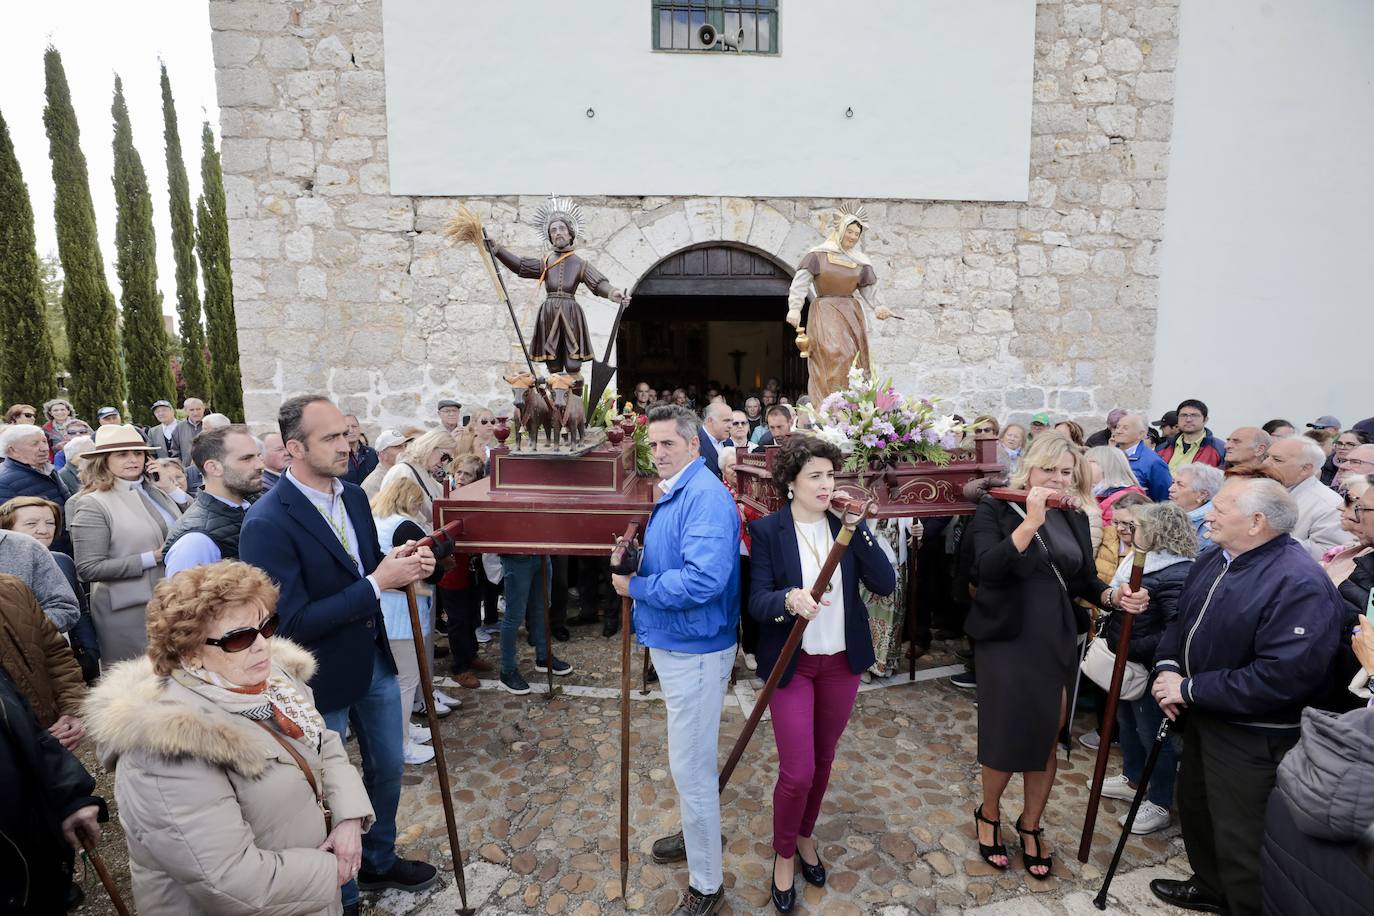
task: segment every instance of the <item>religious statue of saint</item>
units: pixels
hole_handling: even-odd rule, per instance
[[[808,394],[816,407],[828,395],[847,386],[848,371],[857,357],[857,365],[867,373],[871,372],[865,317],[860,302],[867,304],[879,321],[893,317],[887,306],[875,304],[868,295],[878,278],[870,261],[860,250],[859,240],[868,223],[864,207],[842,207],[830,222],[826,240],[803,256],[790,288],[786,321],[794,327],[800,326],[802,308],[813,286],[816,296],[811,305],[807,329],[809,340],[809,369]]]
[[[490,253],[514,273],[523,278],[537,279],[544,287],[546,298],[539,308],[530,347],[531,360],[544,363],[550,374],[563,373],[577,376],[583,363],[594,358],[585,312],[574,296],[580,283],[596,295],[628,307],[630,298],[625,291],[615,289],[604,275],[573,250],[573,245],[584,224],[583,213],[574,202],[565,198],[552,197],[536,213],[529,223],[541,232],[553,250],[542,257],[524,257],[488,241]]]

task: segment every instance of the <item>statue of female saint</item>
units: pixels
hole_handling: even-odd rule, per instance
[[[614,289],[607,278],[573,250],[573,245],[584,224],[583,214],[576,204],[565,198],[552,197],[536,213],[529,223],[541,232],[553,250],[542,257],[523,257],[491,242],[487,244],[493,256],[518,276],[538,280],[544,287],[546,298],[539,308],[530,347],[531,360],[544,363],[550,374],[565,372],[577,376],[583,362],[594,359],[585,313],[574,297],[580,283],[596,295],[628,307],[630,298],[623,290]]]
[[[878,320],[885,320],[893,315],[886,306],[875,304],[868,294],[878,279],[870,261],[860,250],[859,240],[867,225],[867,214],[863,207],[842,207],[832,220],[826,241],[803,256],[789,291],[786,321],[794,327],[800,326],[802,308],[812,287],[817,295],[811,305],[807,330],[809,341],[809,373],[808,392],[813,404],[818,405],[828,395],[847,386],[848,371],[857,356],[857,365],[867,373],[871,372],[866,326],[861,301],[869,306]]]

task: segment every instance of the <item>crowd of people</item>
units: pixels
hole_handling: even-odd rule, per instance
[[[1047,879],[1054,862],[1041,822],[1079,695],[1099,714],[1083,744],[1120,743],[1123,770],[1104,784],[1107,798],[1133,799],[1162,719],[1182,720],[1150,774],[1135,833],[1181,824],[1193,876],[1151,884],[1159,898],[1187,909],[1259,913],[1262,894],[1322,895],[1261,880],[1261,847],[1316,860],[1333,840],[1353,848],[1353,836],[1307,838],[1278,799],[1302,796],[1310,768],[1283,768],[1322,714],[1368,718],[1374,670],[1374,417],[1347,429],[1330,415],[1298,428],[1282,419],[1213,436],[1204,402],[1190,398],[1155,422],[1119,409],[1091,436],[1078,422],[1037,413],[1026,426],[983,415],[963,424],[968,441],[993,438],[1009,476],[971,483],[972,517],[877,521],[832,505],[841,451],[808,433],[809,419],[770,382],[759,393],[633,386],[661,488],[635,572],[612,573],[611,559],[467,554],[417,544],[431,526],[434,500],[487,474],[498,414],[442,399],[433,417],[368,438],[359,419],[320,395],[294,397],[281,404],[275,429],[258,436],[193,400],[149,405],[157,422],[142,430],[106,406],[92,429],[62,400],[10,407],[0,431],[0,696],[10,727],[0,751],[0,833],[16,841],[22,873],[47,877],[20,887],[0,843],[0,892],[37,912],[72,902],[73,851],[109,813],[72,751],[89,740],[112,769],[138,911],[356,913],[362,890],[423,890],[438,880],[435,866],[396,854],[396,817],[404,768],[431,761],[430,732],[412,714],[449,715],[461,699],[421,688],[417,647],[470,690],[487,675],[516,696],[531,692],[519,667],[522,626],[538,673],[572,674],[553,646],[587,623],[615,636],[621,595],[634,600],[633,632],[650,653],[667,708],[666,743],[683,829],[652,844],[656,862],[686,861],[690,875],[677,913],[703,916],[725,899],[716,752],[722,699],[738,660],[766,679],[797,616],[810,622],[769,703],[780,764],[773,794],[771,900],[780,913],[796,906],[795,872],[817,887],[827,880],[814,832],[861,679],[890,671],[902,639],[904,589],[916,588],[922,611],[908,637],[921,652],[935,639],[968,639],[968,671],[953,682],[977,690],[982,795],[973,814],[980,856],[995,869],[1011,868],[1001,801],[1013,775],[1023,774],[1025,808],[1011,823],[1031,878]],[[783,508],[766,518],[746,519],[734,498],[736,455],[779,445],[772,478]],[[1103,686],[1125,615],[1133,616],[1127,680],[1114,722],[1103,721]],[[818,602],[810,593],[837,538],[850,544]],[[1370,880],[1352,864],[1333,879],[1344,892],[1367,895]],[[1025,492],[1024,504],[986,495],[993,483]],[[902,581],[909,551],[921,555],[921,581]],[[1145,555],[1141,588],[1128,584],[1135,553]],[[358,740],[361,776],[343,751],[348,737]],[[1374,810],[1344,817],[1367,827]]]

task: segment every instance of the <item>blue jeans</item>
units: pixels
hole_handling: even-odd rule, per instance
[[[1132,783],[1138,785],[1158,728],[1163,718],[1163,711],[1148,693],[1137,700],[1118,702],[1119,740],[1123,758],[1123,772]],[[1166,809],[1172,809],[1179,757],[1172,736],[1161,749],[1145,795],[1149,801]]]
[[[501,622],[500,644],[501,648],[501,674],[514,673],[518,670],[517,647],[519,626],[524,623],[535,645],[537,659],[547,661],[549,656],[547,640],[544,628],[544,604],[538,601],[538,581],[542,565],[546,602],[548,593],[546,588],[550,578],[548,558],[535,555],[501,555],[506,606]]]
[[[375,822],[363,836],[362,867],[370,872],[387,872],[395,863],[396,814],[400,797],[403,762],[404,735],[398,724],[401,720],[401,697],[397,676],[388,669],[379,650],[375,653],[371,687],[354,705],[322,714],[327,727],[339,734],[342,742],[349,722],[357,738],[363,766],[363,782],[374,811]],[[342,887],[342,903],[347,906],[359,900],[359,890],[354,880]]]
[[[723,883],[717,760],[718,739],[722,707],[737,649],[733,645],[727,649],[698,655],[655,648],[649,650],[667,706],[667,733],[670,768],[679,797],[681,820],[688,861],[690,886],[703,894],[713,894]]]

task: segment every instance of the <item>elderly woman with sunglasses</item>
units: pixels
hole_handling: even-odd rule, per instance
[[[361,835],[373,818],[368,796],[336,733],[326,728],[307,683],[316,668],[312,655],[288,641],[273,638],[278,591],[263,572],[240,561],[223,561],[186,570],[160,583],[148,608],[148,653],[110,669],[86,703],[87,723],[103,764],[115,769],[115,796],[126,837],[135,905],[141,915],[204,913],[342,914],[339,887],[355,876],[361,862]]]
[[[458,452],[458,443],[453,434],[440,427],[425,432],[410,442],[383,479],[382,488],[395,479],[408,478],[418,484],[424,493],[421,517],[432,519],[432,501],[443,496],[442,482],[448,475],[453,461]]]

